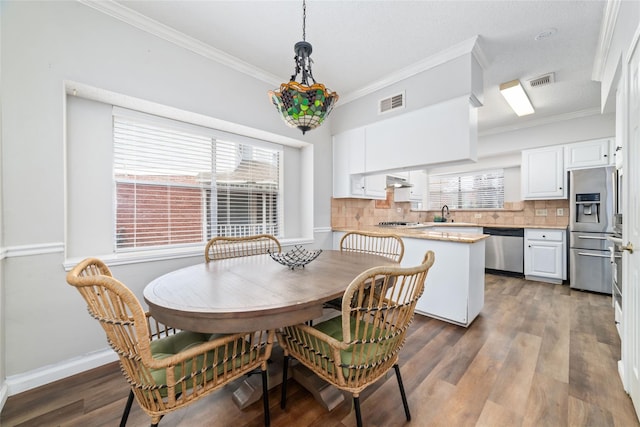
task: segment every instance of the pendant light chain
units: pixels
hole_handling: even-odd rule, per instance
[[[303,33],[302,35],[303,41],[306,41],[306,0],[303,0]]]

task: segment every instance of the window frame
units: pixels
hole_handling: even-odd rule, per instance
[[[489,210],[504,209],[505,184],[504,183],[504,168],[489,169],[467,172],[430,175],[428,177],[426,196],[427,200],[427,210],[439,210],[446,204],[450,210]],[[471,194],[470,190],[464,191],[460,189],[464,180],[470,180],[472,185],[486,175],[489,175],[489,180],[497,180],[500,185],[494,204],[486,204],[487,201],[492,202],[491,198],[487,197],[483,192],[478,193],[478,189],[473,188],[474,199],[478,200],[480,206],[470,204],[465,202],[465,195]],[[458,188],[456,200],[452,201],[442,194],[454,194],[454,192],[442,192],[442,186],[444,180],[458,181]],[[440,192],[436,190],[436,186],[440,188]]]
[[[114,106],[112,119],[115,123],[117,117],[129,121],[165,128],[174,131],[185,132],[202,136],[211,140],[211,155],[215,157],[216,153],[215,142],[239,145],[270,150],[277,154],[277,163],[278,174],[276,188],[276,223],[274,228],[278,231],[275,236],[282,239],[284,214],[284,190],[283,186],[284,172],[284,149],[282,145],[241,135],[233,134],[196,124],[181,122],[171,119],[120,107]],[[201,200],[202,210],[202,224],[201,229],[203,240],[183,243],[150,245],[146,246],[118,247],[117,188],[118,180],[116,176],[115,165],[115,154],[112,167],[114,173],[113,180],[114,189],[112,194],[114,210],[113,239],[113,254],[140,253],[151,251],[161,251],[185,248],[201,248],[212,237],[217,223],[210,220],[212,212],[217,208],[218,202],[211,199],[211,195],[218,186],[212,184],[210,178],[208,187],[204,186],[176,184],[178,187],[197,188],[204,194],[209,193],[209,197],[203,196]],[[255,188],[259,191],[253,194],[263,197],[269,190]],[[215,175],[215,165],[212,160],[210,172],[211,176]],[[162,183],[158,185],[168,187],[175,184]],[[249,195],[246,206],[250,207]],[[225,195],[221,192],[218,197]]]
[[[71,80],[64,80],[63,114],[65,118],[63,143],[64,159],[64,211],[62,220],[64,224],[63,247],[63,267],[67,272],[86,257],[98,257],[112,266],[143,264],[154,262],[168,262],[172,265],[182,265],[185,258],[196,260],[201,257],[203,248],[198,245],[123,253],[113,252],[115,214],[111,195],[113,191],[113,111],[120,108],[133,114],[172,119],[179,122],[214,129],[221,135],[232,135],[254,141],[261,141],[283,147],[284,153],[281,169],[284,176],[280,186],[287,195],[283,197],[283,223],[281,244],[288,246],[314,244],[316,233],[330,233],[330,227],[315,226],[314,213],[318,206],[314,203],[313,188],[314,178],[317,173],[314,166],[317,152],[314,143],[321,140],[316,133],[305,140],[295,137],[206,114],[208,110],[190,111]]]

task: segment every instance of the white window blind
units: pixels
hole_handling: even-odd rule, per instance
[[[279,235],[280,225],[280,150],[222,139],[206,132],[186,131],[179,126],[174,127],[114,115],[114,171],[116,220],[115,225],[115,250],[201,243],[216,235],[239,236],[263,233]]]
[[[451,209],[465,209],[504,208],[504,173],[502,169],[487,171],[475,172],[464,174],[429,176],[428,195],[429,209],[440,210],[444,204]]]

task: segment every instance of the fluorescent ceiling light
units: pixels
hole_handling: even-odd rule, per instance
[[[522,116],[534,113],[535,111],[530,101],[519,80],[515,80],[508,82],[500,84],[500,90],[502,94],[511,107],[518,116]]]

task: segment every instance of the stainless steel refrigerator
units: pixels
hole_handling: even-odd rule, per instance
[[[570,171],[569,181],[570,187],[569,209],[570,213],[569,232],[570,241],[569,266],[569,279],[571,288],[579,289],[608,294],[612,294],[612,268],[607,237],[613,233],[613,178],[615,169],[611,167],[598,168]]]

